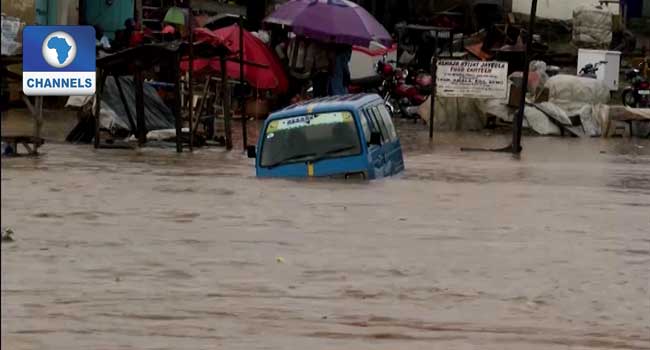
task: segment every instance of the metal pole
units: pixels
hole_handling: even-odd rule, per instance
[[[432,81],[430,97],[430,110],[429,133],[429,138],[433,140],[434,122],[435,105],[436,91],[436,80],[438,53],[438,31],[435,31],[434,48],[434,54],[432,58],[431,65],[431,69]]]
[[[189,145],[190,151],[193,151],[194,136],[193,129],[193,112],[194,108],[193,93],[193,62],[194,58],[193,45],[193,16],[192,11],[191,0],[187,0],[188,10],[189,45],[189,59],[188,82],[188,88],[189,92],[188,96],[189,100],[189,129],[190,133],[189,138]]]
[[[529,70],[529,62],[532,46],[537,6],[537,0],[532,0],[531,10],[527,35],[526,40],[526,46],[524,59],[525,65],[523,75],[522,90],[519,102],[520,106],[515,119],[515,123],[513,128],[512,153],[519,154],[522,150],[521,142],[523,123],[524,114],[526,103],[526,97],[528,84]]]
[[[239,31],[240,63],[240,97],[239,95],[242,124],[242,129],[243,149],[246,150],[247,144],[247,121],[245,109],[244,83],[244,39],[243,16],[240,16],[239,21]]]

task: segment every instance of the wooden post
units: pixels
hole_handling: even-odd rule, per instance
[[[43,96],[37,96],[35,99],[35,104],[36,104],[35,108],[34,121],[34,149],[33,154],[38,154],[38,148],[40,144],[42,124],[43,124]]]
[[[98,68],[97,75],[97,84],[95,96],[95,105],[94,110],[95,124],[95,128],[94,147],[95,149],[99,148],[100,144],[100,120],[101,102],[106,73],[102,70]]]
[[[222,102],[224,114],[224,123],[226,146],[226,150],[231,150],[233,146],[232,141],[231,116],[231,112],[230,99],[231,99],[227,75],[227,66],[226,57],[222,55],[220,58],[221,69],[222,91],[223,98]]]
[[[143,9],[142,0],[136,0],[135,3],[136,16],[137,18],[136,20],[140,27],[141,32],[143,29]]]
[[[517,154],[522,151],[521,140],[524,114],[526,103],[526,98],[528,83],[530,59],[530,54],[532,47],[532,45],[537,6],[537,0],[532,0],[531,10],[526,42],[526,47],[524,59],[525,64],[522,83],[522,90],[519,102],[520,106],[515,118],[513,128],[512,153]]]
[[[239,97],[241,114],[243,147],[244,151],[246,150],[247,146],[247,121],[245,107],[244,84],[244,39],[243,16],[240,16],[239,21],[239,42],[240,50],[239,54],[240,58],[240,95]]]
[[[192,11],[191,0],[187,0],[188,10],[188,18],[189,38],[188,38],[190,46],[189,47],[189,59],[188,82],[188,89],[189,109],[188,113],[189,119],[189,124],[188,126],[190,131],[189,140],[189,144],[190,152],[193,151],[194,136],[193,129],[193,122],[194,124],[193,115],[194,108],[193,89],[193,63],[194,59],[193,40],[193,16]]]
[[[134,76],[135,96],[136,108],[137,130],[138,145],[141,147],[146,143],[146,136],[147,132],[145,120],[144,95],[144,84],[142,71],[141,65],[137,64]]]
[[[174,62],[173,66],[174,72],[174,102],[173,111],[175,119],[176,139],[176,149],[178,153],[182,153],[182,116],[181,85],[180,62],[180,58],[181,52],[176,53]]]

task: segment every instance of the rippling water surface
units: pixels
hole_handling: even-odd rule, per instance
[[[2,243],[2,347],[9,349],[562,349],[650,349],[650,142],[639,140],[527,138],[521,160],[504,154],[459,152],[459,146],[497,147],[508,142],[508,136],[442,134],[430,146],[420,126],[400,125],[408,170],[401,177],[370,182],[257,180],[250,161],[238,151],[227,153],[219,149],[202,149],[192,154],[175,154],[172,149],[94,150],[90,147],[50,143],[40,158],[2,159],[2,226],[15,229],[15,243]]]

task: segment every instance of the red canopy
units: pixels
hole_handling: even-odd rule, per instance
[[[243,33],[244,51],[244,61],[266,66],[260,67],[244,64],[244,79],[255,88],[265,90],[272,90],[279,93],[285,93],[288,88],[288,81],[281,62],[273,52],[260,40],[244,29]],[[199,28],[194,31],[197,41],[212,42],[216,45],[225,45],[233,55],[229,58],[238,59],[240,50],[239,40],[240,30],[237,24],[213,31],[203,28]],[[194,60],[194,71],[203,71],[208,70],[219,73],[221,69],[219,57],[199,58]],[[227,61],[227,74],[230,79],[240,79],[240,62]],[[189,68],[189,63],[186,59],[181,64],[181,69],[186,72]]]
[[[205,28],[195,28],[194,31],[194,41],[197,42],[206,43],[217,47],[223,45],[222,39],[215,33]]]

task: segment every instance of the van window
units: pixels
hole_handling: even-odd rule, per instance
[[[371,110],[373,117],[373,122],[377,125],[378,125],[382,135],[382,140],[383,138],[384,142],[388,142],[391,140],[389,131],[384,123],[381,115],[377,108],[378,107],[373,107]]]
[[[362,130],[364,134],[366,142],[369,142],[370,140],[371,135],[371,131],[368,120],[365,113],[362,112],[359,119],[361,124]]]
[[[376,121],[373,114],[369,108],[367,108],[363,110],[363,112],[367,119],[369,123],[370,128],[372,132],[376,132],[381,134],[381,131]],[[382,138],[383,140],[383,136],[382,134]]]
[[[381,105],[377,106],[378,111],[379,110],[385,125],[388,130],[389,136],[390,134],[390,141],[394,141],[398,138],[397,133],[394,125],[391,118],[390,113],[387,109],[385,105]]]

